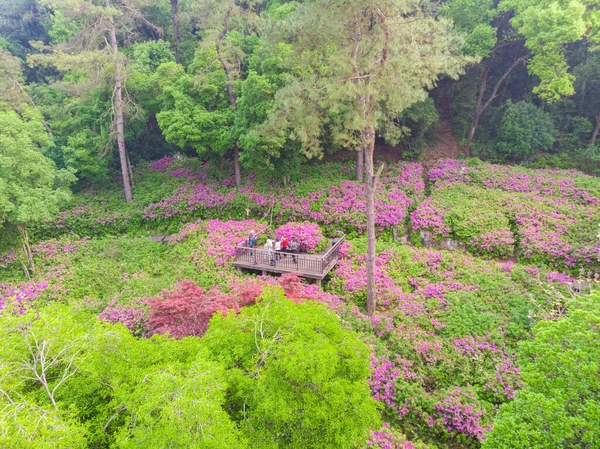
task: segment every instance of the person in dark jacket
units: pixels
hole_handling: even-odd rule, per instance
[[[248,241],[248,245],[250,248],[250,254],[251,256],[255,253],[254,252],[253,250],[256,244],[256,239],[257,241],[256,235],[254,230],[252,230],[249,235]]]
[[[289,247],[289,250],[292,254],[292,259],[293,263],[297,263],[297,255],[299,251],[299,244],[296,238],[292,237]]]

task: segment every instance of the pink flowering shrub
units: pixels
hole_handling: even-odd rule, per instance
[[[0,313],[5,310],[18,314],[23,314],[32,307],[42,292],[43,292],[48,288],[49,284],[48,280],[40,281],[32,280],[28,282],[22,282],[16,285],[7,284],[0,284]]]
[[[529,170],[524,168],[480,163],[471,166],[459,161],[442,161],[431,169],[429,177],[433,184],[431,198],[438,208],[445,210],[444,223],[449,226],[449,231],[456,239],[465,243],[469,249],[475,253],[504,258],[512,256],[514,249],[520,259],[528,262],[541,263],[564,270],[600,270],[600,242],[597,237],[598,210],[600,190],[590,177],[572,170]],[[434,219],[427,220],[431,208],[426,201],[410,216],[414,231],[424,229],[429,221],[435,223]],[[434,235],[443,235],[430,224]]]
[[[287,223],[275,229],[275,233],[278,238],[286,237],[289,244],[294,236],[297,239],[300,246],[300,251],[308,253],[316,253],[325,246],[327,246],[327,240],[323,235],[320,228],[317,224],[309,222],[304,222],[300,223]]]
[[[119,304],[114,299],[98,316],[99,319],[111,324],[120,323],[124,325],[134,333],[134,335],[143,336],[149,336],[149,331],[147,321],[148,318],[146,309],[143,304],[136,304],[128,306]]]
[[[469,437],[481,440],[485,440],[485,433],[490,431],[492,426],[484,421],[485,410],[477,402],[473,392],[456,387],[449,392],[447,397],[434,405],[435,414],[438,421],[442,423],[446,430],[451,433],[463,434]]]
[[[380,449],[416,449],[414,444],[406,440],[406,437],[400,433],[391,429],[388,423],[384,423],[378,431],[372,431],[370,437],[366,442],[365,449],[371,448]]]
[[[411,248],[404,245],[381,246],[377,259],[378,303],[376,314],[371,317],[365,316],[359,308],[347,305],[335,309],[353,328],[359,330],[372,345],[371,374],[369,381],[372,396],[381,404],[384,415],[392,427],[425,441],[443,441],[458,447],[477,447],[491,427],[496,407],[511,400],[523,384],[515,352],[518,341],[530,338],[532,301],[543,311],[554,307],[547,300],[547,291],[539,284],[559,278],[540,268],[526,267],[512,262],[508,273],[502,266],[461,253]],[[353,241],[348,253],[339,263],[328,286],[332,293],[361,302],[366,292],[364,272],[359,271],[365,266],[362,241]],[[567,286],[557,283],[556,288],[566,293]],[[391,444],[383,434],[380,441]]]
[[[175,158],[172,156],[164,156],[164,157],[149,164],[149,170],[164,173],[166,172],[173,162]]]
[[[423,231],[430,232],[435,236],[444,237],[448,235],[450,231],[450,228],[444,220],[446,212],[438,206],[429,198],[425,201],[419,204],[415,210],[410,215],[412,230],[416,232]]]
[[[473,237],[469,243],[470,248],[476,253],[480,253],[500,258],[505,258],[512,257],[514,254],[516,241],[512,232],[510,229],[505,228],[503,229],[496,229],[485,232],[483,234]]]
[[[6,267],[17,259],[15,254],[14,251],[9,251],[5,254],[0,254],[0,267]]]

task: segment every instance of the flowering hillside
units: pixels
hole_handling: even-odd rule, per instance
[[[265,344],[276,345],[279,333],[263,321],[262,297],[276,291],[298,306],[315,303],[314,317],[329,314],[364,345],[357,377],[341,365],[335,369],[324,362],[334,356],[324,354],[310,369],[327,371],[328,380],[349,375],[371,402],[356,402],[371,412],[364,425],[369,430],[357,448],[480,448],[491,433],[499,409],[507,411],[521,390],[529,388],[521,372],[520,343],[529,341],[538,322],[561,319],[572,302],[575,278],[583,276],[592,282],[598,271],[599,181],[575,172],[518,169],[479,163],[452,161],[438,163],[429,173],[426,185],[420,164],[407,163],[389,167],[382,177],[376,210],[379,236],[375,263],[379,306],[372,318],[364,313],[366,294],[363,187],[350,179],[351,166],[328,164],[307,173],[307,177],[286,188],[272,188],[265,180],[251,179],[241,190],[232,189],[230,179],[187,160],[164,158],[138,174],[145,199],[125,210],[117,209],[110,191],[99,194],[82,193],[80,204],[37,229],[36,236],[57,236],[36,241],[31,250],[36,272],[27,280],[21,266],[23,255],[16,249],[0,258],[0,322],[47,310],[55,302],[65,303],[109,326],[122,324],[139,339],[168,335],[173,338],[210,336],[213,322],[226,329],[240,325],[236,317],[251,316],[252,334],[244,326],[235,345],[257,367],[269,357],[256,345],[261,323],[271,333]],[[251,230],[257,233],[261,245],[268,235],[297,237],[304,252],[319,252],[341,230],[349,236],[340,249],[340,259],[320,289],[289,274],[278,278],[240,273],[232,267],[236,246],[245,243]],[[463,244],[466,250],[447,251],[423,247],[423,236],[432,241],[449,237]],[[173,237],[169,244],[155,243],[145,236],[173,230]],[[285,378],[294,368],[282,359],[276,369]],[[239,406],[235,393],[227,391],[228,408]],[[215,356],[216,363],[234,363],[224,354]],[[278,402],[265,391],[261,400]],[[227,381],[241,382],[243,371]],[[283,414],[277,417],[284,428],[288,422]],[[399,239],[408,234],[407,245]],[[373,418],[374,403],[379,413]],[[295,350],[307,350],[302,343]]]
[[[600,241],[598,235],[600,220],[600,183],[598,179],[575,171],[547,170],[528,170],[517,167],[501,166],[484,163],[469,164],[458,161],[445,161],[437,164],[429,173],[432,193],[411,213],[411,226],[414,231],[431,233],[435,237],[453,236],[476,254],[505,258],[516,257],[529,263],[543,263],[559,269],[575,272],[600,269]]]

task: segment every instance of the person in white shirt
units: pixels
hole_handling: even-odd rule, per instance
[[[277,238],[274,245],[275,255],[275,260],[279,261],[281,256],[281,242],[279,238]]]
[[[265,247],[267,251],[265,254],[265,259],[270,262],[274,260],[273,257],[273,249],[274,245],[273,244],[273,240],[269,237],[266,242]]]

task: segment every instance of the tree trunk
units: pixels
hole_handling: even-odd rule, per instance
[[[118,59],[118,48],[117,44],[116,31],[113,18],[110,15],[109,22],[110,43],[114,61],[115,91],[115,101],[114,105],[117,122],[117,138],[124,189],[127,204],[133,200],[130,177],[128,167],[128,158],[124,140],[124,121],[123,114],[122,91],[120,67]],[[106,9],[110,7],[110,0],[105,0]]]
[[[129,152],[126,152],[127,160],[127,165],[128,169],[129,177],[131,188],[133,188],[135,187],[131,163],[130,160],[128,153]]]
[[[238,146],[237,142],[234,142],[234,156],[235,178],[235,182],[238,188],[241,184],[241,175],[239,157],[239,153]]]
[[[178,0],[170,0],[171,8],[172,22],[174,31],[175,45],[176,57],[176,61],[179,65],[181,63],[180,46],[181,37],[180,34],[180,26],[178,14]]]
[[[375,134],[374,127],[371,125],[362,131],[361,140],[361,149],[364,155],[365,169],[365,186],[366,206],[367,238],[368,242],[367,251],[367,263],[366,267],[367,281],[367,299],[366,310],[369,317],[374,314],[376,307],[375,261],[376,251],[375,222],[375,213],[374,209],[376,182],[376,177],[374,174],[374,163],[373,159]]]
[[[28,235],[27,229],[25,225],[17,225],[17,229],[21,235],[23,242],[23,249],[30,269],[33,274],[35,271],[35,266],[34,262],[31,248],[29,240]],[[27,270],[25,270],[27,276],[29,277],[29,274]]]
[[[364,160],[364,152],[362,146],[357,153],[356,168],[355,173],[356,179],[358,182],[362,182],[363,180],[364,166],[363,162]]]
[[[465,154],[467,157],[471,157],[471,145],[481,117],[483,113],[482,107],[483,105],[483,97],[487,88],[488,78],[489,80],[489,74],[491,67],[491,60],[486,65],[483,73],[481,78],[480,87],[476,101],[475,109],[473,118],[471,126],[468,133],[465,148]]]
[[[492,61],[489,60],[483,73],[480,88],[478,95],[473,119],[472,124],[467,137],[467,141],[465,147],[465,153],[467,157],[471,157],[471,144],[483,113],[498,95],[498,91],[502,84],[518,65],[527,61],[527,55],[516,59],[512,64],[499,79],[495,85],[493,90],[488,99],[483,104],[483,99],[487,87]]]
[[[595,120],[596,124],[591,138],[590,145],[591,147],[595,146],[596,139],[600,131],[600,114],[597,114]]]
[[[230,65],[224,57],[221,51],[220,44],[227,34],[233,7],[233,0],[230,0],[228,9],[224,19],[224,28],[218,36],[216,43],[216,51],[220,62],[227,75],[227,88],[231,106],[234,111],[237,109],[236,98],[233,89],[233,74]],[[236,187],[240,187],[241,183],[241,169],[239,161],[238,147],[237,142],[234,142],[234,162],[236,177]]]

